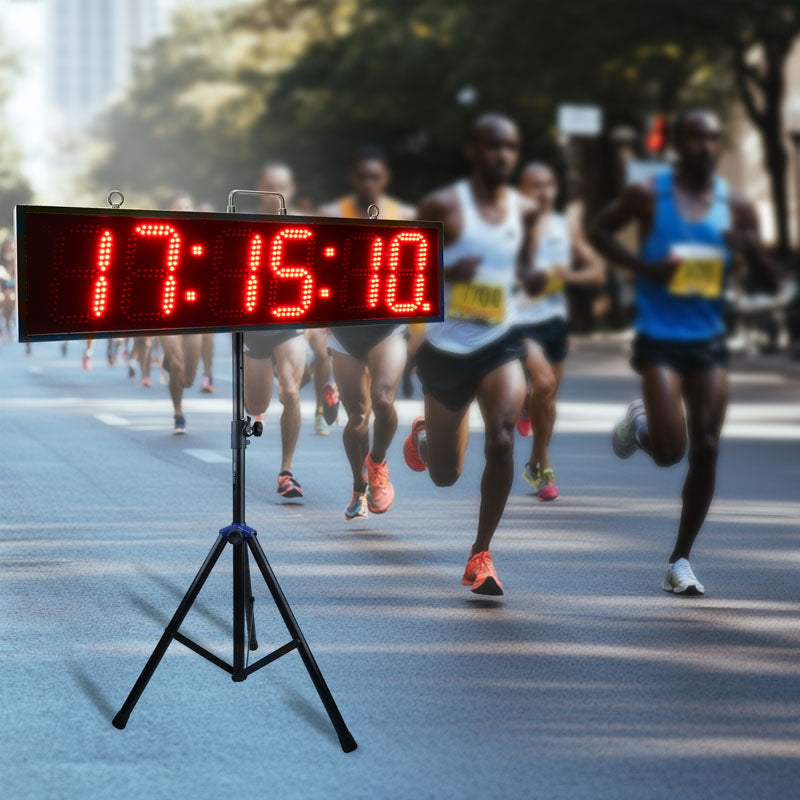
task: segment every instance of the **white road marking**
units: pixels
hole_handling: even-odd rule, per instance
[[[94,414],[94,418],[110,426],[126,426],[131,424],[129,419],[111,413],[98,413]]]
[[[185,453],[206,463],[226,463],[230,462],[230,456],[224,456],[217,452],[205,449],[184,449]]]
[[[174,411],[168,398],[149,398],[144,405],[142,398],[0,397],[0,408],[34,410],[64,408],[92,413],[100,421],[111,426],[132,426],[141,430],[164,430]],[[740,440],[800,441],[800,403],[757,403],[744,402],[730,404],[722,438]],[[624,414],[628,404],[615,402],[583,402],[566,400],[558,403],[556,432],[571,434],[609,434],[613,426]],[[188,415],[211,415],[229,420],[231,399],[223,397],[186,398],[183,405]],[[400,425],[406,429],[412,420],[423,413],[422,400],[398,399],[395,403]],[[282,407],[276,399],[264,415],[265,426],[270,430],[279,424]],[[469,416],[469,427],[472,432],[483,432],[483,424],[477,404],[472,405]],[[314,418],[315,406],[314,400],[305,400],[300,403],[304,425]],[[346,418],[343,409],[340,413],[340,429]]]

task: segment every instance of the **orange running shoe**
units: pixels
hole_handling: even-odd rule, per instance
[[[418,417],[413,421],[411,432],[404,442],[403,449],[403,453],[407,464],[412,470],[421,472],[426,470],[426,466],[424,462],[420,457],[417,443],[417,438],[420,431],[425,429],[425,421],[423,417]]]
[[[367,500],[367,506],[370,512],[377,514],[385,513],[392,507],[394,496],[394,489],[389,480],[389,472],[385,459],[381,464],[376,464],[368,453],[364,463],[368,473]]]
[[[504,595],[503,586],[498,577],[489,551],[482,551],[474,555],[471,548],[469,557],[462,580],[462,584],[471,586],[471,591],[477,594],[494,595]]]

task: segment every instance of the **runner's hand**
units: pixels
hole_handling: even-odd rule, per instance
[[[568,266],[560,264],[556,264],[551,267],[553,273],[563,280],[565,283],[569,283],[571,279],[572,271]]]
[[[541,293],[544,289],[547,283],[548,277],[548,271],[534,268],[527,271],[524,276],[523,281],[524,288],[528,294],[535,296]]]
[[[482,260],[482,256],[464,256],[458,260],[445,270],[445,279],[451,282],[470,282],[474,277],[478,267]]]
[[[661,285],[667,285],[672,278],[681,260],[673,255],[667,258],[657,262],[644,262],[640,272],[639,276]]]

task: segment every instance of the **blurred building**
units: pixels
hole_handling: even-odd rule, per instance
[[[169,33],[175,12],[180,8],[212,10],[232,5],[241,0],[0,0],[0,22],[20,61],[21,73],[16,77],[7,112],[24,154],[23,169],[39,195],[52,201],[67,201],[71,195],[71,186],[80,169],[80,144],[101,111],[121,93],[132,75],[138,50],[145,48],[158,36]]]
[[[136,51],[150,43],[158,32],[159,0],[45,0],[45,66],[50,104],[57,113],[56,123],[67,132],[76,133],[82,131],[116,91],[124,85],[130,76]]]

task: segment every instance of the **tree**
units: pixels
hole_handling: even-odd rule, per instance
[[[187,12],[176,17],[173,34],[159,40],[141,55],[127,95],[109,109],[97,126],[95,156],[89,172],[90,181],[104,188],[121,187],[136,201],[163,205],[167,195],[179,190],[188,190],[200,201],[211,201],[219,205],[230,187],[253,185],[258,166],[271,156],[266,146],[253,134],[255,121],[264,113],[277,75],[291,64],[317,40],[335,34],[347,21],[353,2],[321,4],[308,0],[259,0],[248,5],[214,13]]]
[[[788,155],[786,151],[783,112],[786,59],[800,31],[800,5],[797,1],[777,0],[756,5],[742,0],[716,0],[712,3],[697,4],[699,9],[684,4],[683,15],[687,21],[696,15],[703,17],[710,27],[708,35],[727,50],[740,99],[749,117],[761,136],[767,170],[770,176],[778,249],[781,255],[789,254],[789,240],[787,182]]]

